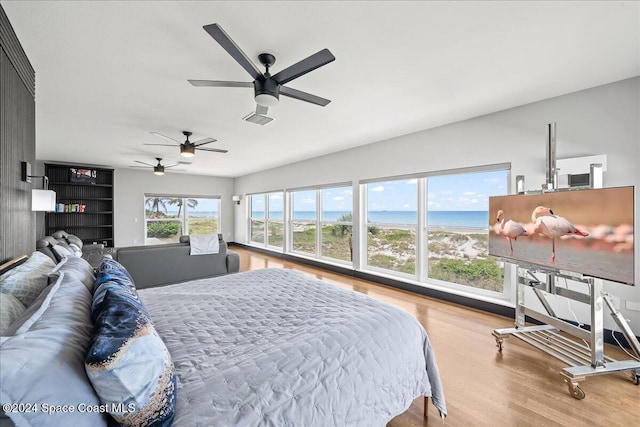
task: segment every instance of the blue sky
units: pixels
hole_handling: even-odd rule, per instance
[[[507,191],[507,171],[502,171],[428,177],[428,197],[427,202],[429,210],[438,211],[488,211],[488,196],[505,195]],[[387,210],[392,211],[417,211],[417,179],[410,180],[374,183],[368,185],[368,210],[373,211]]]
[[[428,177],[428,209],[435,211],[488,211],[488,196],[507,195],[507,170],[477,173]],[[373,211],[417,211],[417,179],[381,182],[367,184],[368,210]],[[323,211],[352,211],[352,187],[323,188],[321,189]],[[292,199],[294,211],[316,211],[316,190],[294,191]],[[282,193],[270,193],[270,212],[281,212],[283,208]],[[252,211],[264,211],[263,197],[259,197],[254,202]]]
[[[204,212],[218,211],[218,207],[220,202],[219,199],[211,199],[197,198],[198,203],[196,207],[192,209],[192,208],[188,209],[191,211]],[[178,205],[167,205],[167,213],[178,213]]]

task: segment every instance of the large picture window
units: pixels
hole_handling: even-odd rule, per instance
[[[374,270],[381,269],[393,274],[406,275],[417,281],[438,281],[500,293],[504,293],[504,274],[502,264],[499,260],[488,255],[488,229],[490,222],[488,211],[488,197],[507,194],[508,180],[508,169],[501,170],[460,172],[425,176],[406,180],[370,182],[366,184],[366,266]]]
[[[417,220],[417,180],[411,180],[376,182],[367,185],[367,265],[372,267],[385,269],[413,275],[416,271],[416,242]]]
[[[215,234],[220,232],[220,197],[197,197],[179,196],[145,195],[145,244],[153,244],[176,243],[181,235],[204,234]]]
[[[490,222],[488,211],[488,197],[507,194],[508,173],[504,170],[496,171],[427,177],[427,197],[426,222],[428,229],[428,259],[427,274],[430,279],[435,279],[492,291],[503,292],[504,274],[499,260],[488,255],[488,226]]]

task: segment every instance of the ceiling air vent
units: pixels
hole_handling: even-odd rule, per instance
[[[265,125],[269,123],[275,119],[264,115],[257,114],[253,112],[248,115],[244,117],[243,116],[243,120],[256,124],[261,125]]]

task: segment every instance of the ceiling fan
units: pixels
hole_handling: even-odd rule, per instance
[[[155,157],[158,162],[157,165],[150,164],[145,162],[135,160],[135,162],[150,167],[154,168],[153,169],[154,174],[158,175],[162,175],[165,173],[165,169],[174,167],[180,164],[189,164],[189,162],[179,162],[174,164],[164,165],[161,164],[162,158]]]
[[[152,134],[170,141],[174,142],[175,144],[161,144],[147,143],[143,145],[168,146],[176,146],[176,144],[180,147],[180,154],[185,157],[193,157],[195,154],[195,150],[210,151],[210,152],[227,153],[229,150],[209,148],[201,148],[202,145],[208,144],[217,141],[213,138],[206,138],[193,142],[189,141],[189,137],[193,134],[189,131],[182,131],[186,138],[186,140],[182,143],[172,138],[156,132],[151,132]]]
[[[272,76],[269,72],[270,67],[275,63],[275,57],[268,53],[262,53],[257,57],[267,70],[263,74],[256,66],[225,32],[219,24],[211,24],[203,27],[208,34],[215,40],[247,71],[254,80],[249,82],[202,80],[187,80],[194,86],[227,87],[253,87],[255,100],[257,104],[256,115],[266,115],[269,107],[277,105],[280,94],[285,96],[322,106],[326,106],[330,100],[285,86],[285,84],[303,75],[335,60],[333,54],[326,48],[296,63]]]

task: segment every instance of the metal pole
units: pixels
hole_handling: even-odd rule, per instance
[[[546,180],[545,189],[550,190],[557,188],[556,154],[556,122],[547,124],[546,133],[547,137],[546,156]]]

